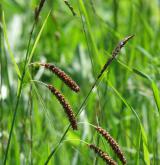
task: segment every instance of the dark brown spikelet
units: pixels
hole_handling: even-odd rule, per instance
[[[76,15],[76,11],[75,13],[74,9],[67,0],[64,0],[65,3],[71,11],[74,17]]]
[[[62,94],[55,88],[51,85],[46,86],[48,87],[50,91],[54,94],[60,103],[63,107],[64,110],[68,117],[70,122],[73,129],[73,130],[77,130],[78,129],[77,126],[77,122],[74,114],[71,107]]]
[[[133,35],[126,37],[126,38],[119,42],[115,49],[114,49],[112,53],[112,57],[109,58],[103,67],[99,75],[98,74],[98,79],[101,77],[104,72],[109,66],[116,57],[120,52],[121,48],[124,47],[124,46],[130,39],[134,37],[134,35]]]
[[[59,68],[52,64],[50,64],[44,63],[46,64],[40,63],[40,65],[46,67],[44,68],[48,69],[58,76],[64,83],[74,91],[77,92],[79,92],[80,88],[79,87],[74,80],[70,79],[72,78],[70,77],[63,71]]]
[[[89,144],[89,146],[93,151],[94,149],[94,152],[100,156],[106,163],[106,164],[111,165],[117,165],[117,163],[106,153],[99,148],[93,144]]]
[[[121,41],[120,41],[116,47],[113,51],[112,54],[113,59],[114,58],[119,54],[122,47],[124,47],[124,46],[130,39],[134,37],[134,35],[130,35],[132,36],[129,36],[125,38]]]
[[[35,20],[37,21],[42,8],[46,0],[41,0],[38,7],[35,8]]]
[[[118,144],[107,131],[100,127],[96,127],[96,129],[108,142],[112,148],[113,150],[117,155],[123,164],[126,164],[126,160],[123,153],[120,148]]]

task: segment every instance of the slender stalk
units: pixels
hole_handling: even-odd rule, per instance
[[[0,101],[0,115],[1,113],[0,117],[0,121],[2,121],[3,117],[3,107],[2,102],[3,104],[2,97],[2,88],[3,80],[2,82],[3,75],[3,71],[2,73],[3,65],[2,67],[3,62],[2,64],[3,57],[2,56],[3,52],[2,54],[3,50],[2,52],[3,47],[2,38],[2,29],[0,25],[0,71],[1,72],[0,75],[1,73],[0,78],[0,92],[1,96]],[[0,3],[0,24],[2,23],[2,6]],[[1,146],[2,152],[3,154],[4,146],[2,142],[2,144],[2,148]],[[0,124],[0,129],[3,130],[3,125]]]
[[[91,63],[92,69],[92,73],[94,76],[95,78],[95,73],[93,61],[91,55],[92,54],[91,47],[89,45],[89,39],[87,35],[87,31],[85,29],[85,22],[82,20],[84,20],[81,9],[80,8],[79,6],[80,17],[81,15],[81,21],[83,29],[86,42],[89,56]],[[97,89],[98,97],[98,104],[101,111],[100,101],[100,97],[99,92]],[[90,2],[93,7],[93,1]],[[100,123],[100,121],[97,122]]]
[[[64,0],[64,2],[70,10],[72,12],[73,16],[76,16],[77,15],[73,7],[68,1],[69,0]]]
[[[33,104],[33,99],[32,94],[33,86],[31,82],[30,86],[29,97],[30,106],[29,113],[30,127],[30,164],[32,165],[33,163],[32,151],[33,149],[33,125],[31,124],[33,124],[32,120],[32,116]],[[31,78],[33,74],[33,69],[31,69]]]
[[[30,87],[29,97],[30,97],[29,101],[30,100],[29,116],[30,124],[30,161],[31,165],[33,164],[32,154],[33,142],[33,137],[32,139],[33,132],[32,119],[32,110],[33,106],[32,95],[32,84]]]
[[[113,0],[113,14],[114,26],[114,30],[117,30],[118,28],[118,1],[117,0]]]
[[[32,88],[32,83],[30,84],[29,99],[29,114],[30,128],[30,164],[32,165],[33,163],[32,153],[33,145],[33,137],[32,139],[33,135],[33,125],[31,124],[33,124],[32,120],[32,116],[33,104],[32,92],[33,86]],[[31,70],[31,74],[33,74],[33,70]]]
[[[47,165],[51,158],[54,154],[63,140],[65,137],[68,131],[71,126],[71,124],[69,124],[69,125],[63,134],[60,140],[54,149],[52,150],[45,163],[45,165]],[[77,117],[81,112],[81,110],[85,104],[88,98],[96,84],[98,80],[97,78],[94,84],[93,84],[90,90],[82,103],[78,110],[78,111],[75,116]]]
[[[88,122],[78,122],[78,124],[86,124],[95,128],[96,128],[96,126]]]
[[[7,145],[6,153],[5,154],[4,165],[6,164],[8,153],[10,145],[12,134],[15,121],[18,108],[19,103],[22,90],[23,83],[26,71],[26,66],[29,53],[29,49],[31,44],[32,35],[36,24],[35,21],[32,27],[28,43],[27,50],[25,58],[25,61],[22,74],[21,81],[20,80],[20,85],[17,97],[16,105],[14,111],[13,117],[11,125],[10,134],[9,132],[9,137]]]
[[[78,111],[75,116],[77,117],[83,110],[83,108],[87,100],[94,88],[97,84],[101,77],[105,71],[117,56],[120,52],[121,48],[125,46],[124,45],[135,35],[131,35],[133,36],[129,36],[124,39],[125,40],[120,41],[116,47],[113,51],[112,53],[112,57],[110,57],[107,61],[98,75],[95,81],[91,87],[87,95],[79,108]],[[60,140],[56,146],[51,152],[48,157],[45,163],[45,165],[47,165],[51,158],[54,154],[58,147],[61,143],[65,137],[68,131],[71,126],[71,124],[69,124],[69,125],[63,134]]]
[[[0,65],[1,67],[0,68],[1,74],[0,78],[1,76],[0,83],[0,92],[1,96],[0,101],[1,105],[0,103],[0,107],[2,111],[1,113],[3,113],[2,104],[2,76],[3,78],[2,73],[3,75],[2,68],[2,29],[0,25],[0,60],[1,61]],[[0,24],[2,23],[2,6],[0,3]],[[2,118],[2,115],[1,116]]]
[[[11,125],[10,134],[9,132],[9,137],[7,145],[6,153],[5,154],[4,165],[6,164],[9,148],[11,140],[13,129],[16,117],[18,107],[20,99],[20,98],[22,91],[23,83],[26,72],[27,62],[29,55],[29,51],[31,43],[32,36],[37,22],[38,22],[38,18],[42,9],[43,6],[45,2],[45,0],[41,0],[35,14],[35,19],[33,24],[32,27],[29,38],[27,46],[27,49],[25,57],[24,65],[22,70],[22,74],[21,78],[20,85],[18,92],[16,104],[14,111],[13,117]]]
[[[90,59],[92,67],[92,72],[94,76],[95,74],[95,73],[93,61],[91,55],[92,54],[93,54],[91,49],[89,45],[89,40],[87,35],[87,31],[85,29],[85,22],[82,20],[84,20],[81,9],[80,8],[79,6],[79,10],[81,18],[82,25],[84,33],[87,46]],[[98,89],[97,87],[98,100],[98,104],[100,112],[100,116],[97,117],[97,124],[99,125],[102,120],[103,115],[102,115],[101,111],[100,96]],[[94,7],[93,2],[94,1],[90,0],[90,3],[95,14],[96,16],[96,12]],[[97,141],[99,141],[98,138],[99,140],[99,136],[98,134]],[[97,143],[98,145],[98,142]]]
[[[87,145],[88,145],[90,144],[85,141],[80,139],[70,139],[68,140],[64,140],[63,142],[75,141],[79,141]]]
[[[47,84],[43,83],[42,81],[34,80],[30,80],[31,82],[35,82],[45,86],[47,87]]]
[[[39,99],[41,103],[43,109],[48,118],[49,122],[52,127],[54,127],[53,121],[51,120],[50,116],[49,111],[45,110],[46,109],[43,101],[41,100],[43,100],[41,96],[38,94],[36,84],[35,86],[35,82],[41,84],[43,86],[47,87],[47,84],[44,83],[40,81],[36,80],[30,80],[32,82],[32,86],[37,96],[37,99]],[[30,78],[31,79],[31,75]]]
[[[63,134],[60,140],[56,146],[51,152],[48,157],[45,163],[43,164],[47,165],[51,158],[54,154],[63,140],[65,137],[68,131],[71,126],[71,124],[69,124],[69,125]]]

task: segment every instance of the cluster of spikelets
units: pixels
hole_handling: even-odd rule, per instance
[[[118,144],[113,138],[107,131],[100,127],[95,127],[95,128],[99,134],[101,134],[107,141],[119,159],[122,163],[122,164],[126,164],[126,159]],[[107,61],[101,70],[101,71],[98,76],[97,79],[97,80],[101,77],[104,72],[116,57],[120,52],[121,48],[125,46],[124,45],[135,35],[131,35],[131,36],[126,37],[124,40],[120,41],[113,51],[112,54],[112,55]],[[117,164],[107,153],[103,151],[99,148],[93,144],[91,144],[87,145],[107,163],[107,164],[112,165],[117,165]],[[94,87],[93,85],[92,89]]]
[[[95,128],[99,134],[100,134],[104,137],[111,147],[112,149],[115,153],[119,159],[122,163],[122,164],[126,164],[126,160],[125,157],[118,144],[114,139],[107,131],[102,128],[98,126],[96,127]],[[117,164],[107,153],[103,151],[99,148],[93,144],[89,144],[90,149],[94,150],[94,152],[100,156],[107,164],[112,165],[117,165]]]
[[[49,90],[50,90],[52,94],[53,93],[59,102],[62,106],[68,118],[73,129],[73,130],[77,130],[78,129],[77,124],[76,118],[74,113],[70,105],[61,92],[58,90],[52,85],[46,85]],[[72,78],[59,68],[52,64],[44,63],[35,63],[35,65],[38,66],[42,66],[46,69],[51,71],[53,73],[65,83],[69,88],[75,92],[79,92],[80,91],[80,87],[77,84]],[[34,64],[34,63],[32,64],[33,66]]]
[[[54,94],[62,106],[68,118],[73,129],[74,130],[78,130],[76,118],[71,107],[64,97],[61,93],[61,92],[57,90],[54,86],[50,85],[46,85],[49,90]],[[79,92],[80,88],[79,87],[74,80],[70,77],[63,71],[59,68],[52,64],[44,63],[38,63],[39,66],[43,66],[44,68],[49,70],[55,74],[58,77],[72,90],[76,92]],[[125,157],[118,144],[113,138],[107,131],[100,127],[95,127],[95,128],[99,134],[101,134],[107,141],[119,159],[122,163],[122,164],[126,164],[126,160]],[[127,37],[118,44],[114,50],[113,49],[112,55],[107,61],[101,70],[96,80],[91,89],[93,89],[97,82],[104,72],[116,57],[119,53],[121,49],[133,36],[134,35]],[[88,144],[89,148],[91,149],[103,159],[107,164],[112,165],[117,165],[117,161],[116,163],[107,153],[103,151],[99,148],[93,144]],[[68,2],[64,2],[68,5],[69,5]],[[40,7],[37,11],[37,14],[40,9]]]

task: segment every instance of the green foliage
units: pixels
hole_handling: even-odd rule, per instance
[[[136,0],[124,1],[112,0],[106,1],[86,0],[68,1],[76,13],[75,17],[63,0],[59,1],[47,0],[43,7],[33,33],[29,47],[27,49],[31,28],[34,23],[34,11],[36,6],[38,6],[39,0],[22,1],[14,0],[1,0],[0,5],[0,72],[1,70],[0,94],[0,164],[3,164],[4,158],[6,151],[14,111],[20,90],[20,84],[22,83],[21,98],[19,96],[18,106],[10,145],[7,160],[7,164],[44,164],[55,147],[57,149],[53,156],[48,164],[73,165],[81,165],[104,164],[103,160],[96,156],[88,147],[85,143],[91,143],[96,144],[110,155],[119,165],[118,159],[107,144],[96,132],[92,125],[99,125],[108,131],[117,141],[121,147],[126,157],[128,164],[147,165],[151,164],[154,165],[160,164],[160,143],[159,139],[160,129],[159,115],[160,109],[160,58],[159,54],[160,50],[160,25],[159,12],[160,8],[158,1]],[[82,113],[77,116],[79,131],[74,131],[70,128],[66,134],[62,143],[59,143],[69,123],[63,110],[60,104],[44,85],[31,80],[43,81],[42,82],[53,85],[62,92],[71,105],[72,109],[77,113],[81,104],[87,95],[96,78],[106,61],[110,58],[112,51],[120,40],[135,33],[135,38],[128,42],[119,55],[111,64],[87,99],[86,103],[82,109]],[[72,77],[79,85],[81,89],[79,93],[74,93],[61,81],[52,73],[40,67],[34,67],[29,64],[38,61],[52,63],[58,66]],[[28,57],[26,63],[25,74],[23,83],[22,78],[26,55],[28,50]]]

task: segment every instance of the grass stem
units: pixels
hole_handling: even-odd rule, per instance
[[[15,121],[18,108],[19,103],[22,90],[23,83],[26,71],[26,66],[29,53],[29,49],[31,44],[32,35],[35,27],[35,21],[32,27],[28,43],[27,50],[25,58],[25,62],[24,65],[21,79],[20,84],[20,86],[18,92],[16,104],[14,111],[13,117],[11,125],[11,128],[9,134],[9,138],[7,143],[7,147],[4,160],[4,165],[6,164],[8,153],[10,145],[12,134]]]
[[[123,46],[127,43],[127,41],[133,37],[133,35],[128,37],[127,37],[123,40],[120,42],[119,43],[113,51],[112,53],[112,57],[107,60],[107,61],[98,75],[95,81],[91,87],[87,95],[81,104],[78,110],[78,111],[75,116],[77,117],[83,110],[83,108],[86,102],[93,90],[97,84],[99,80],[105,71],[113,61],[116,57],[120,51]],[[61,143],[65,137],[68,131],[71,126],[71,124],[69,124],[69,125],[63,134],[59,142],[56,147],[52,150],[47,159],[45,163],[45,165],[47,165],[51,158],[54,154],[58,147]]]

